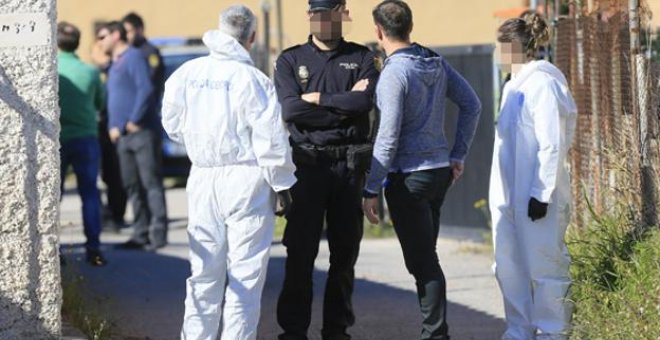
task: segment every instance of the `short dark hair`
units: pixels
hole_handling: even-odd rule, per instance
[[[57,45],[59,49],[68,52],[74,52],[79,46],[81,33],[77,27],[67,22],[60,22],[57,27]]]
[[[141,16],[134,12],[130,12],[122,19],[122,23],[125,24],[127,23],[137,29],[143,29],[144,27],[144,22]]]
[[[372,13],[374,21],[377,25],[382,27],[386,36],[401,41],[405,41],[409,39],[412,30],[413,20],[412,12],[409,6],[404,1],[398,0],[385,0],[374,9]]]
[[[128,41],[127,36],[127,32],[125,28],[121,22],[117,21],[112,21],[107,23],[104,27],[111,33],[119,32],[120,34],[120,39],[125,42],[127,42]]]

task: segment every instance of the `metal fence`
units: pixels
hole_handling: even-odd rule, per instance
[[[574,207],[574,223],[582,226],[589,218],[589,202],[598,215],[623,203],[641,213],[646,209],[654,209],[651,213],[657,216],[656,207],[658,191],[654,184],[658,176],[658,139],[658,80],[653,81],[653,74],[659,75],[658,70],[639,62],[645,59],[631,53],[630,13],[628,0],[593,0],[579,8],[573,1],[570,15],[558,20],[556,27],[555,62],[569,80],[578,108],[578,124],[570,160],[573,183]],[[654,198],[648,197],[650,191]]]

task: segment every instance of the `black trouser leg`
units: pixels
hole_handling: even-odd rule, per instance
[[[297,182],[291,189],[293,201],[291,210],[287,216],[287,223],[284,235],[283,242],[287,249],[285,276],[277,307],[277,320],[284,333],[278,337],[283,340],[306,340],[308,330],[311,320],[311,312],[313,293],[312,277],[314,268],[314,261],[317,255],[322,232],[328,183],[328,172],[316,167],[304,166],[299,166],[296,172]]]
[[[423,284],[417,283],[417,287],[418,299],[423,317],[421,339],[449,339],[448,330],[448,326],[446,320],[446,308],[447,304],[446,295],[446,282],[443,274],[439,278],[430,280]]]
[[[352,302],[352,296],[354,285],[354,267],[358,257],[360,243],[363,233],[363,214],[361,208],[361,193],[363,185],[363,176],[356,176],[347,169],[344,162],[339,162],[333,167],[334,179],[327,214],[327,235],[330,253],[330,266],[325,290],[323,316],[323,338],[328,340],[345,339],[350,339],[345,330],[355,323]]]
[[[116,145],[110,141],[108,134],[107,120],[102,120],[99,124],[99,141],[101,148],[101,177],[106,186],[107,203],[111,213],[113,222],[123,225],[127,202],[127,196],[122,182]]]
[[[283,242],[287,248],[286,275],[282,291],[278,301],[278,321],[284,332],[279,339],[307,339],[307,332],[311,319],[312,287],[312,275],[323,227],[323,221],[327,214],[328,229],[327,233],[330,250],[330,267],[324,295],[323,339],[349,339],[345,329],[354,323],[351,299],[354,277],[354,267],[359,251],[359,244],[362,234],[362,215],[360,207],[362,180],[354,177],[348,170],[344,162],[328,163],[310,166],[300,165],[296,174],[298,181],[292,189],[293,205],[289,214]]]
[[[439,229],[439,212],[446,192],[451,182],[451,170],[446,168],[415,172],[408,174],[393,174],[389,176],[390,183],[386,190],[386,195],[391,215],[402,249],[406,266],[408,270],[415,278],[417,284],[418,296],[423,319],[421,339],[448,339],[448,326],[446,320],[446,289],[445,278],[439,263],[436,251],[436,245]]]

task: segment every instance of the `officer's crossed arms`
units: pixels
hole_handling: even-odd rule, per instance
[[[320,105],[320,101],[321,93],[319,92],[314,92],[310,93],[302,94],[301,99],[304,101],[316,105]],[[369,79],[362,79],[356,83],[353,87],[351,91],[354,92],[363,92],[367,90],[369,83]]]

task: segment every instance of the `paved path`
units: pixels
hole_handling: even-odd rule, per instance
[[[111,250],[109,246],[127,240],[130,230],[125,230],[120,234],[104,233],[102,237],[109,263],[105,268],[92,268],[83,261],[83,251],[80,245],[84,240],[80,226],[79,198],[71,193],[64,196],[61,212],[62,229],[61,240],[68,264],[63,270],[80,274],[84,279],[84,284],[91,301],[113,322],[118,339],[177,339],[181,325],[186,277],[190,274],[187,260],[186,205],[184,189],[172,189],[167,192],[168,206],[171,220],[170,245],[156,254],[140,252]],[[354,305],[357,321],[350,332],[355,340],[405,340],[418,338],[420,317],[412,278],[405,270],[400,249],[396,239],[364,240],[356,270]],[[473,251],[477,246],[471,241],[479,232],[444,228],[438,246],[439,256],[447,277],[450,304],[448,310],[451,339],[497,339],[503,330],[501,298],[490,268],[491,256],[486,253]],[[259,328],[259,340],[275,339],[279,331],[275,319],[275,304],[283,278],[285,249],[276,241],[273,246],[268,276],[264,293],[261,322]],[[310,339],[320,339],[321,302],[328,261],[327,243],[321,247],[314,276],[315,286],[315,297],[313,321],[310,330]]]

